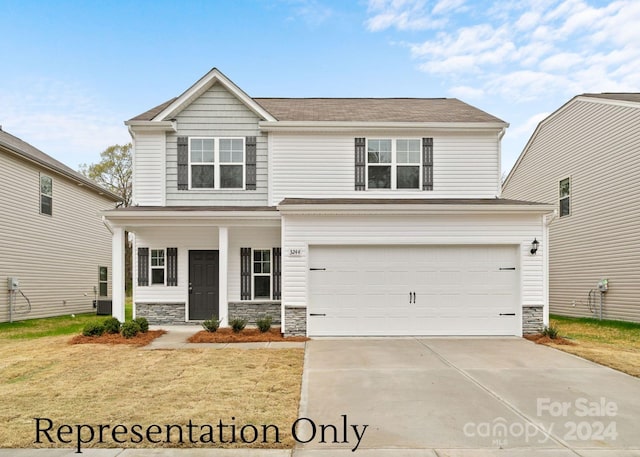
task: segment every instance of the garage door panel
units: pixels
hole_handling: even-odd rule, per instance
[[[518,335],[519,319],[518,307],[519,275],[517,270],[518,252],[516,246],[324,246],[310,248],[310,263],[313,268],[323,268],[309,272],[309,332],[310,336],[335,335]],[[415,292],[415,303],[409,294]]]

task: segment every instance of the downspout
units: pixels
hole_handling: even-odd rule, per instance
[[[503,127],[498,134],[498,156],[497,161],[498,159],[497,182],[497,189],[496,198],[499,198],[501,196],[502,186],[502,178],[501,171],[502,173],[501,160],[502,153],[501,150],[501,141],[506,133],[506,127]]]
[[[547,328],[549,324],[549,259],[550,255],[549,228],[550,224],[557,218],[557,210],[555,210],[550,214],[545,214],[543,217],[543,238],[546,244],[546,248],[544,252],[543,266],[544,282],[544,303],[545,311],[543,314],[543,323]]]

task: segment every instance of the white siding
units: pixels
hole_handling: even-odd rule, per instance
[[[133,204],[145,206],[163,206],[165,203],[165,162],[166,134],[163,132],[145,133],[136,133],[133,142],[134,147],[133,162]]]
[[[21,289],[31,301],[32,309],[29,314],[14,315],[14,320],[19,320],[93,311],[94,287],[98,287],[98,266],[107,266],[109,274],[109,297],[111,293],[111,234],[101,221],[100,211],[114,208],[114,203],[62,176],[0,150],[0,263],[0,321],[9,321],[7,277],[18,277]],[[53,178],[53,216],[40,214],[39,176],[41,172]],[[18,303],[21,309],[25,302],[19,296]]]
[[[166,182],[167,206],[189,205],[246,205],[265,206],[267,202],[267,136],[258,129],[259,118],[220,84],[214,84],[211,88],[180,113],[177,117],[178,132],[174,134],[167,134],[166,147]],[[177,190],[177,136],[247,137],[252,135],[257,137],[256,190]]]
[[[498,194],[499,164],[499,142],[496,133],[461,134],[425,132],[423,136],[434,136],[434,191],[417,191],[380,190],[354,191],[354,138],[365,136],[372,138],[407,138],[416,136],[381,131],[376,133],[296,134],[270,133],[271,158],[271,205],[277,204],[284,198],[299,197],[303,198],[344,197],[373,198],[386,197],[409,198],[493,198]]]
[[[544,266],[545,244],[540,216],[513,215],[461,216],[310,216],[286,215],[283,219],[283,279],[283,305],[306,306],[308,293],[307,282],[309,246],[318,245],[480,245],[520,245],[521,300],[522,305],[544,305],[543,272]],[[541,247],[534,257],[529,252],[534,237],[541,241]],[[302,249],[302,256],[288,256],[289,249]]]
[[[558,204],[559,180],[571,177],[571,215],[557,219],[550,226],[549,300],[551,313],[575,316],[591,316],[587,303],[589,291],[595,288],[600,279],[609,278],[609,291],[605,294],[604,318],[640,321],[640,236],[638,230],[638,221],[640,217],[640,193],[637,186],[640,181],[640,108],[582,101],[575,101],[543,123],[503,191],[503,197]]]
[[[218,250],[218,227],[211,227],[152,228],[138,229],[136,233],[133,255],[133,268],[134,302],[154,303],[171,302],[188,302],[188,286],[189,250]],[[271,227],[229,227],[228,301],[235,301],[240,300],[240,248],[245,247],[269,249],[280,246],[280,229]],[[157,285],[137,286],[137,247],[147,247],[151,249],[164,249],[168,247],[178,247],[178,285],[169,287]]]

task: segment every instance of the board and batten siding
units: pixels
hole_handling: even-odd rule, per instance
[[[287,215],[283,217],[282,229],[283,235],[283,286],[283,304],[289,306],[306,306],[308,290],[308,260],[309,246],[320,245],[520,245],[520,264],[515,266],[520,271],[522,305],[545,305],[545,299],[543,283],[545,246],[540,215],[493,215],[448,216],[440,215],[416,216],[319,216]],[[533,256],[529,252],[534,237],[542,242],[537,254]],[[300,249],[302,254],[293,256],[287,254],[292,250]]]
[[[596,289],[599,279],[609,278],[609,290],[604,296],[603,318],[640,321],[640,232],[637,225],[640,220],[640,153],[640,108],[604,103],[576,100],[544,122],[503,190],[503,197],[530,200],[558,205],[559,181],[567,177],[571,178],[571,215],[554,219],[550,226],[549,290],[550,312],[571,316],[592,316],[588,306],[588,291]]]
[[[271,188],[270,205],[276,205],[285,198],[345,198],[377,198],[384,197],[407,198],[494,198],[499,192],[499,141],[496,133],[434,133],[426,132],[422,135],[410,134],[405,135],[387,131],[371,133],[299,134],[270,132]],[[356,191],[354,185],[355,162],[354,157],[354,137],[379,138],[417,138],[433,137],[434,183],[433,191],[411,190],[376,190]]]
[[[133,154],[133,172],[132,201],[134,205],[136,204],[144,206],[162,206],[165,204],[166,182],[165,176],[166,136],[166,132],[136,132],[133,142],[134,153]]]
[[[30,314],[18,314],[13,316],[14,320],[19,320],[89,312],[93,312],[94,286],[98,287],[99,266],[108,267],[108,295],[111,296],[111,234],[103,223],[99,211],[114,209],[115,203],[65,177],[0,150],[0,262],[0,321],[9,321],[7,277],[18,277],[21,291],[30,299],[32,307]],[[53,204],[52,216],[40,214],[40,172],[53,178]],[[26,302],[18,293],[17,308],[26,310]]]
[[[267,134],[260,131],[258,127],[259,118],[220,84],[215,84],[176,116],[178,129],[177,133],[166,134],[166,206],[199,205],[230,205],[265,206],[267,202]],[[178,136],[197,137],[239,137],[256,136],[256,190],[177,190],[177,140]]]
[[[189,250],[218,250],[218,229],[215,225],[211,227],[186,227],[146,228],[136,230],[133,257],[133,278],[134,290],[133,299],[134,303],[188,303],[189,261]],[[280,246],[280,227],[229,227],[228,254],[228,301],[240,301],[240,247],[250,247],[256,249],[269,249]],[[169,247],[178,247],[178,286],[167,286],[159,285],[137,286],[137,247],[147,247],[151,249],[165,249]]]

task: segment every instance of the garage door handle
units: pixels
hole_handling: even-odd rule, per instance
[[[499,270],[502,271],[514,271],[517,269],[514,267],[500,267]]]
[[[501,313],[498,315],[503,316],[514,316],[517,314],[513,313]]]
[[[324,313],[310,313],[310,316],[318,316],[323,317],[327,315]]]
[[[310,268],[310,271],[326,271],[326,268]]]

